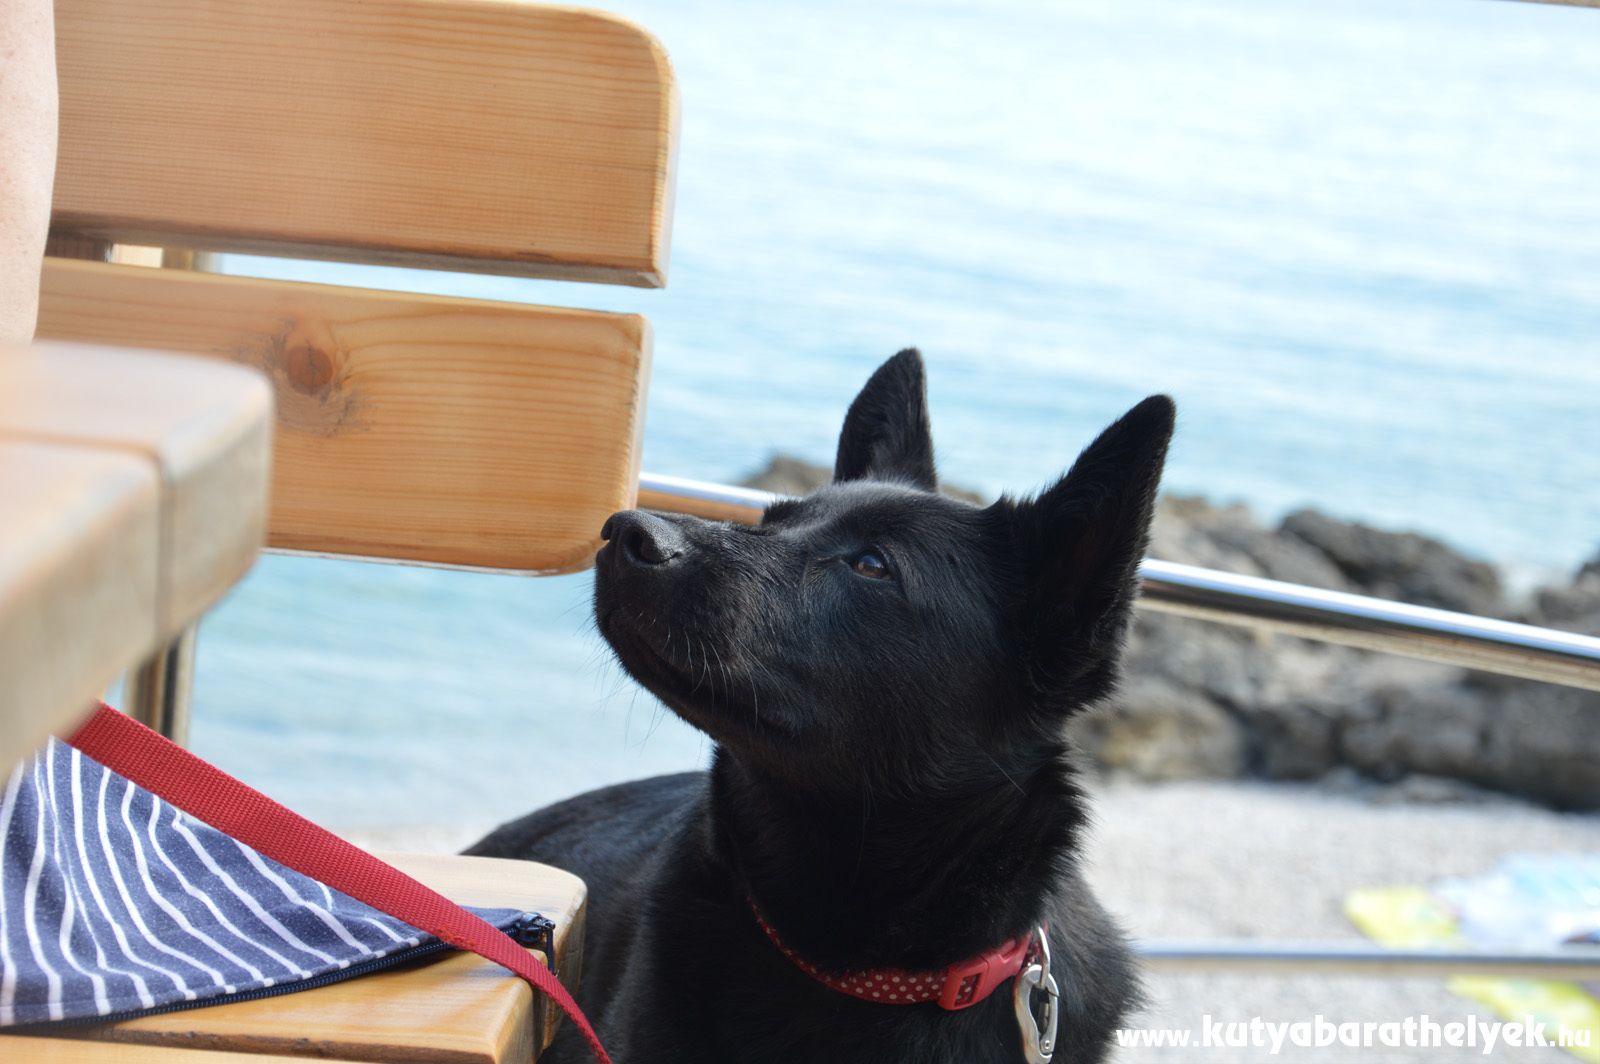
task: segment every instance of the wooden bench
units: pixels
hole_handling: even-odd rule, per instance
[[[599,13],[499,0],[383,0],[355,5],[319,0],[155,0],[130,7],[115,0],[59,0],[57,14],[62,140],[39,322],[40,339],[94,346],[89,352],[38,345],[18,358],[101,360],[64,374],[83,381],[143,376],[150,359],[114,347],[171,352],[162,365],[258,370],[252,386],[273,404],[269,506],[256,505],[255,541],[274,549],[523,573],[568,573],[590,565],[605,517],[634,504],[650,355],[649,323],[637,316],[222,276],[192,268],[211,252],[237,252],[648,286],[665,283],[677,118],[676,88],[661,46],[631,23]],[[199,1064],[215,1053],[395,1060],[524,1061],[549,1041],[556,1017],[517,978],[468,955],[319,990],[71,1031],[72,1039],[8,1036],[0,1052],[9,1061],[174,1059]],[[159,477],[109,461],[74,472],[27,451],[14,463],[48,512],[63,484],[104,514],[80,518],[88,558],[34,599],[83,606],[110,593],[107,573],[150,572],[132,598],[152,619],[115,646],[85,645],[46,710],[0,704],[3,739],[20,750],[69,720],[115,671],[143,658],[134,710],[182,740],[181,677],[196,617],[249,562],[213,566],[192,596],[153,587],[217,547],[212,538],[183,542],[160,506]],[[563,872],[516,862],[410,857],[395,862],[461,902],[534,907],[559,922],[552,968],[571,986],[581,958],[583,885]],[[0,537],[0,635],[16,616],[8,596],[7,541]],[[5,479],[16,448],[0,427],[0,492],[22,491]],[[191,395],[187,383],[150,379],[153,393]],[[36,708],[44,697],[28,689],[15,698]]]

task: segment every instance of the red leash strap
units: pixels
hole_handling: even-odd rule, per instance
[[[453,946],[479,954],[526,979],[555,1002],[580,1031],[600,1064],[612,1064],[587,1019],[557,978],[510,937],[414,879],[275,802],[102,702],[93,717],[67,741],[86,755],[180,809],[284,865],[430,933]]]

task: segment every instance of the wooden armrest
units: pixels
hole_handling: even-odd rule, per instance
[[[524,1064],[550,1043],[559,1012],[543,999],[536,1005],[529,984],[502,968],[472,954],[450,952],[439,957],[316,989],[274,997],[161,1014],[114,1024],[60,1030],[57,1037],[136,1045],[371,1061],[447,1061],[451,1064]],[[576,987],[581,960],[586,891],[580,878],[546,865],[490,858],[381,854],[384,859],[461,904],[536,910],[556,922],[554,971],[569,990]],[[14,1060],[8,1044],[0,1041],[0,1056]],[[45,1064],[69,1058],[41,1056]]]
[[[119,672],[155,644],[160,483],[153,467],[132,455],[0,437],[0,599],[0,775],[53,732],[69,730]]]
[[[304,1059],[272,1054],[253,1054],[246,1059],[229,1052],[187,1049],[179,1056],[167,1048],[105,1043],[96,1043],[45,1037],[0,1034],[0,1050],[8,1064],[303,1064]]]
[[[40,343],[29,347],[0,347],[0,544],[0,765],[8,766],[54,731],[67,729],[118,674],[176,635],[222,595],[253,561],[263,537],[270,452],[271,395],[259,374],[194,358]]]

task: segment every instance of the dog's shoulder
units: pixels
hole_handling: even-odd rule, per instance
[[[670,1026],[682,1040],[693,1041],[705,1021],[693,1021],[701,1006],[692,999],[668,1008],[658,1005],[660,998],[685,994],[685,984],[699,985],[664,958],[687,956],[691,976],[703,963],[704,934],[694,930],[708,922],[694,903],[719,892],[706,886],[719,881],[709,869],[709,780],[705,772],[692,772],[631,782],[584,793],[501,826],[464,852],[468,855],[535,860],[578,874],[588,886],[587,925],[578,1000],[620,1060],[640,1041],[659,1037]],[[544,1058],[560,1064],[588,1060],[587,1050],[566,1024]],[[676,949],[657,942],[665,934],[687,937],[695,949]]]
[[[671,833],[663,829],[703,810],[709,782],[705,772],[689,772],[634,781],[588,792],[544,808],[503,825],[463,852],[468,855],[512,858],[539,861],[570,870],[594,884],[637,865],[656,842]]]

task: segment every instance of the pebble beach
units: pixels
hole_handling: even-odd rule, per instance
[[[1357,888],[1425,884],[1442,876],[1483,874],[1506,854],[1600,849],[1600,815],[1562,813],[1496,796],[1463,795],[1441,801],[1416,801],[1398,787],[1341,792],[1314,785],[1198,781],[1161,784],[1112,784],[1099,791],[1097,825],[1089,850],[1090,877],[1103,901],[1122,916],[1126,928],[1137,937],[1361,940],[1360,933],[1341,912],[1344,896]],[[1396,1022],[1426,1013],[1432,1020],[1498,1022],[1491,1010],[1451,993],[1440,979],[1183,975],[1148,979],[1149,1006],[1131,1024],[1148,1028],[1200,1029],[1203,1015],[1226,1021],[1296,1022],[1322,1015],[1333,1021]],[[1218,1049],[1126,1048],[1113,1055],[1114,1061],[1435,1061],[1483,1059],[1482,1048],[1298,1047],[1285,1042],[1277,1055],[1266,1048]],[[1514,1061],[1574,1059],[1549,1048],[1496,1046],[1488,1059]]]

